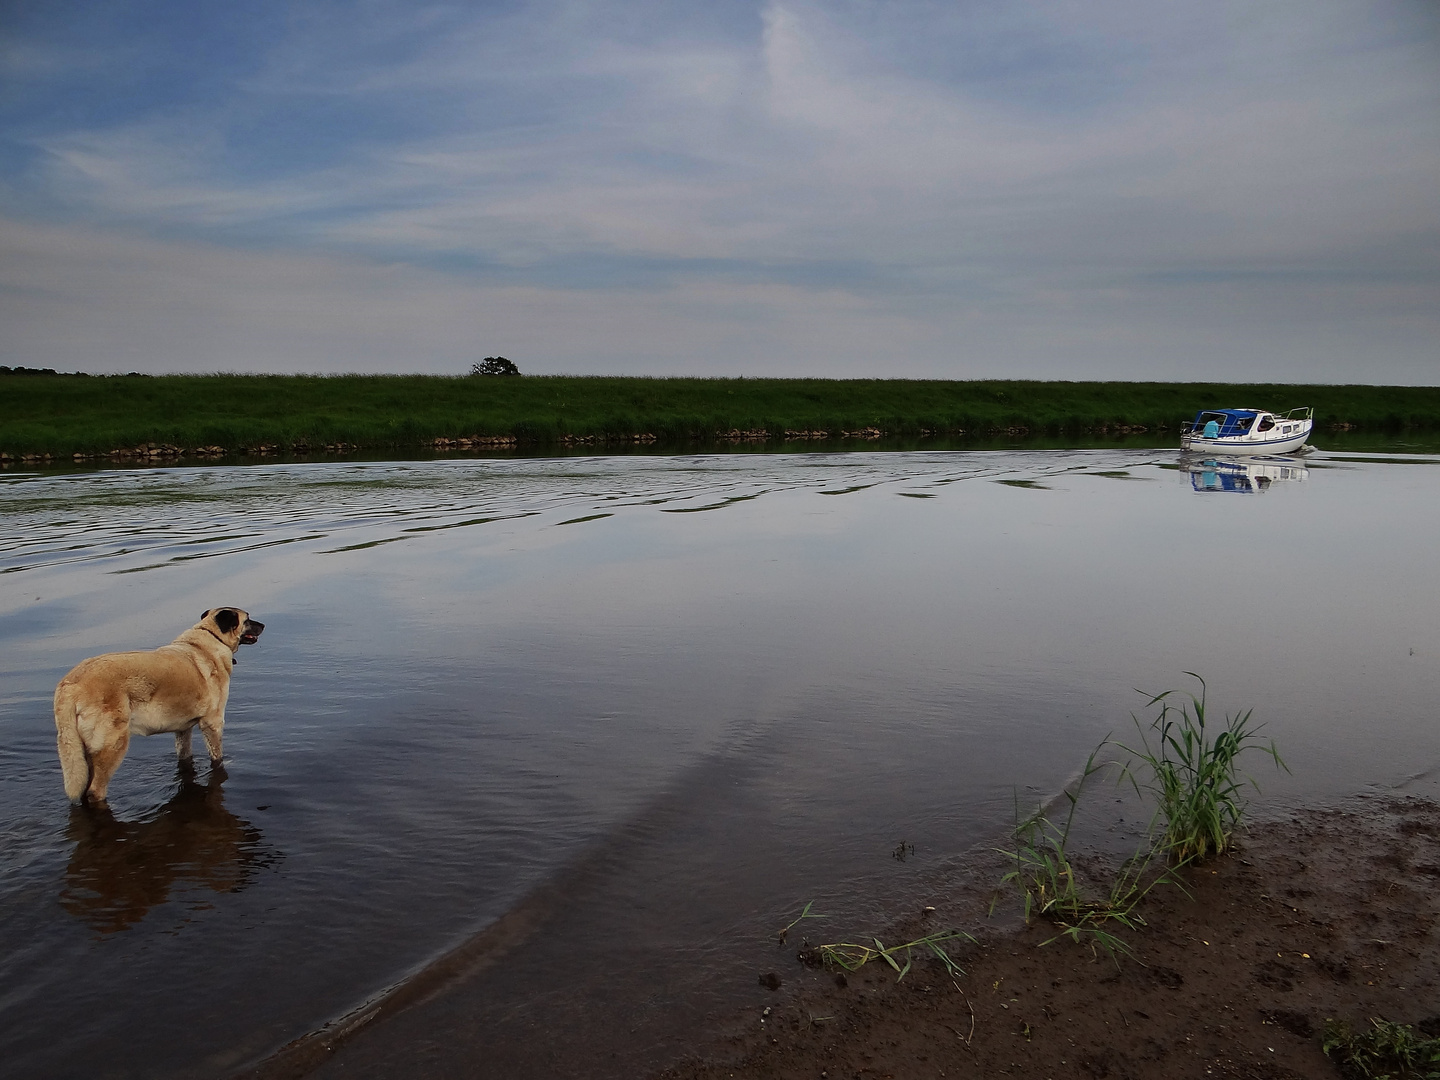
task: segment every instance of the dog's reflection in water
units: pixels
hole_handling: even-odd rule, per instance
[[[137,923],[154,907],[164,902],[174,890],[204,886],[220,894],[243,890],[257,870],[278,860],[278,854],[263,847],[261,830],[224,808],[222,786],[224,769],[212,767],[204,784],[196,782],[193,766],[182,762],[178,770],[180,788],[154,817],[139,821],[118,821],[107,807],[72,807],[66,837],[75,843],[60,898],[60,905],[101,933],[113,933]]]

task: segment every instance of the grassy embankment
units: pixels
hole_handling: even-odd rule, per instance
[[[99,455],[147,444],[235,451],[262,446],[287,451],[336,447],[425,447],[440,439],[484,437],[542,446],[585,440],[707,444],[744,437],[775,440],[879,432],[894,436],[1015,434],[1082,435],[1140,429],[1173,431],[1199,408],[1242,403],[1279,409],[1313,404],[1322,431],[1342,424],[1363,431],[1440,430],[1440,388],[1189,383],[579,377],[301,376],[182,375],[150,377],[0,374],[0,452],[10,455]]]

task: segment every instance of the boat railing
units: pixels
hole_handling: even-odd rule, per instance
[[[1196,419],[1189,419],[1181,422],[1180,433],[1182,435],[1193,434],[1199,432],[1203,429],[1203,424],[1197,424]]]

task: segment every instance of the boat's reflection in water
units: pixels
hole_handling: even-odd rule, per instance
[[[239,892],[259,868],[275,861],[279,855],[266,849],[259,829],[224,808],[221,786],[224,770],[213,767],[204,784],[196,781],[192,767],[181,764],[178,792],[148,821],[121,821],[106,808],[74,807],[66,833],[74,844],[59,901],[61,906],[103,935],[128,928],[177,891],[200,885],[216,892]]]
[[[1181,464],[1190,477],[1192,489],[1198,492],[1264,493],[1274,483],[1307,480],[1309,469],[1293,459],[1236,457],[1230,458],[1194,456],[1183,459]]]

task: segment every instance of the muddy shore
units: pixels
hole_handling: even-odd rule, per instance
[[[1324,1022],[1334,1017],[1362,1029],[1372,1016],[1413,1025],[1432,1038],[1440,1033],[1440,805],[1414,796],[1354,800],[1344,807],[1255,829],[1234,854],[1193,869],[1187,876],[1191,896],[1164,889],[1145,902],[1146,929],[1127,935],[1135,956],[1118,960],[1066,941],[1039,946],[1055,929],[1041,924],[987,937],[955,954],[967,974],[952,980],[937,962],[919,964],[898,984],[894,972],[875,962],[850,975],[779,968],[783,988],[684,1063],[660,1073],[663,1080],[963,1077],[1215,1077],[1284,1080],[1342,1075],[1321,1049]],[[892,940],[909,940],[934,929],[935,915],[919,915],[892,930]]]
[[[989,870],[936,883],[875,930],[891,943],[958,926],[978,938],[950,950],[966,974],[953,979],[937,961],[918,958],[903,980],[878,962],[848,974],[801,961],[804,940],[829,941],[814,923],[800,923],[781,946],[768,923],[755,919],[756,948],[711,972],[731,987],[718,997],[659,975],[661,956],[681,946],[677,932],[640,915],[634,937],[593,924],[584,903],[542,912],[484,963],[466,962],[470,974],[435,975],[424,993],[403,993],[351,1030],[319,1033],[241,1074],[252,1077],[646,1077],[663,1080],[961,1077],[1216,1077],[1281,1079],[1341,1076],[1320,1045],[1326,1019],[1342,1019],[1359,1028],[1376,1016],[1440,1035],[1440,805],[1417,795],[1379,795],[1253,828],[1233,854],[1187,871],[1188,891],[1161,889],[1144,903],[1145,928],[1124,935],[1134,952],[1128,959],[1064,941],[1041,946],[1054,927],[987,916]],[[532,978],[578,941],[589,942],[572,985],[561,990]],[[645,1001],[631,1001],[618,988],[652,967],[657,973]]]

